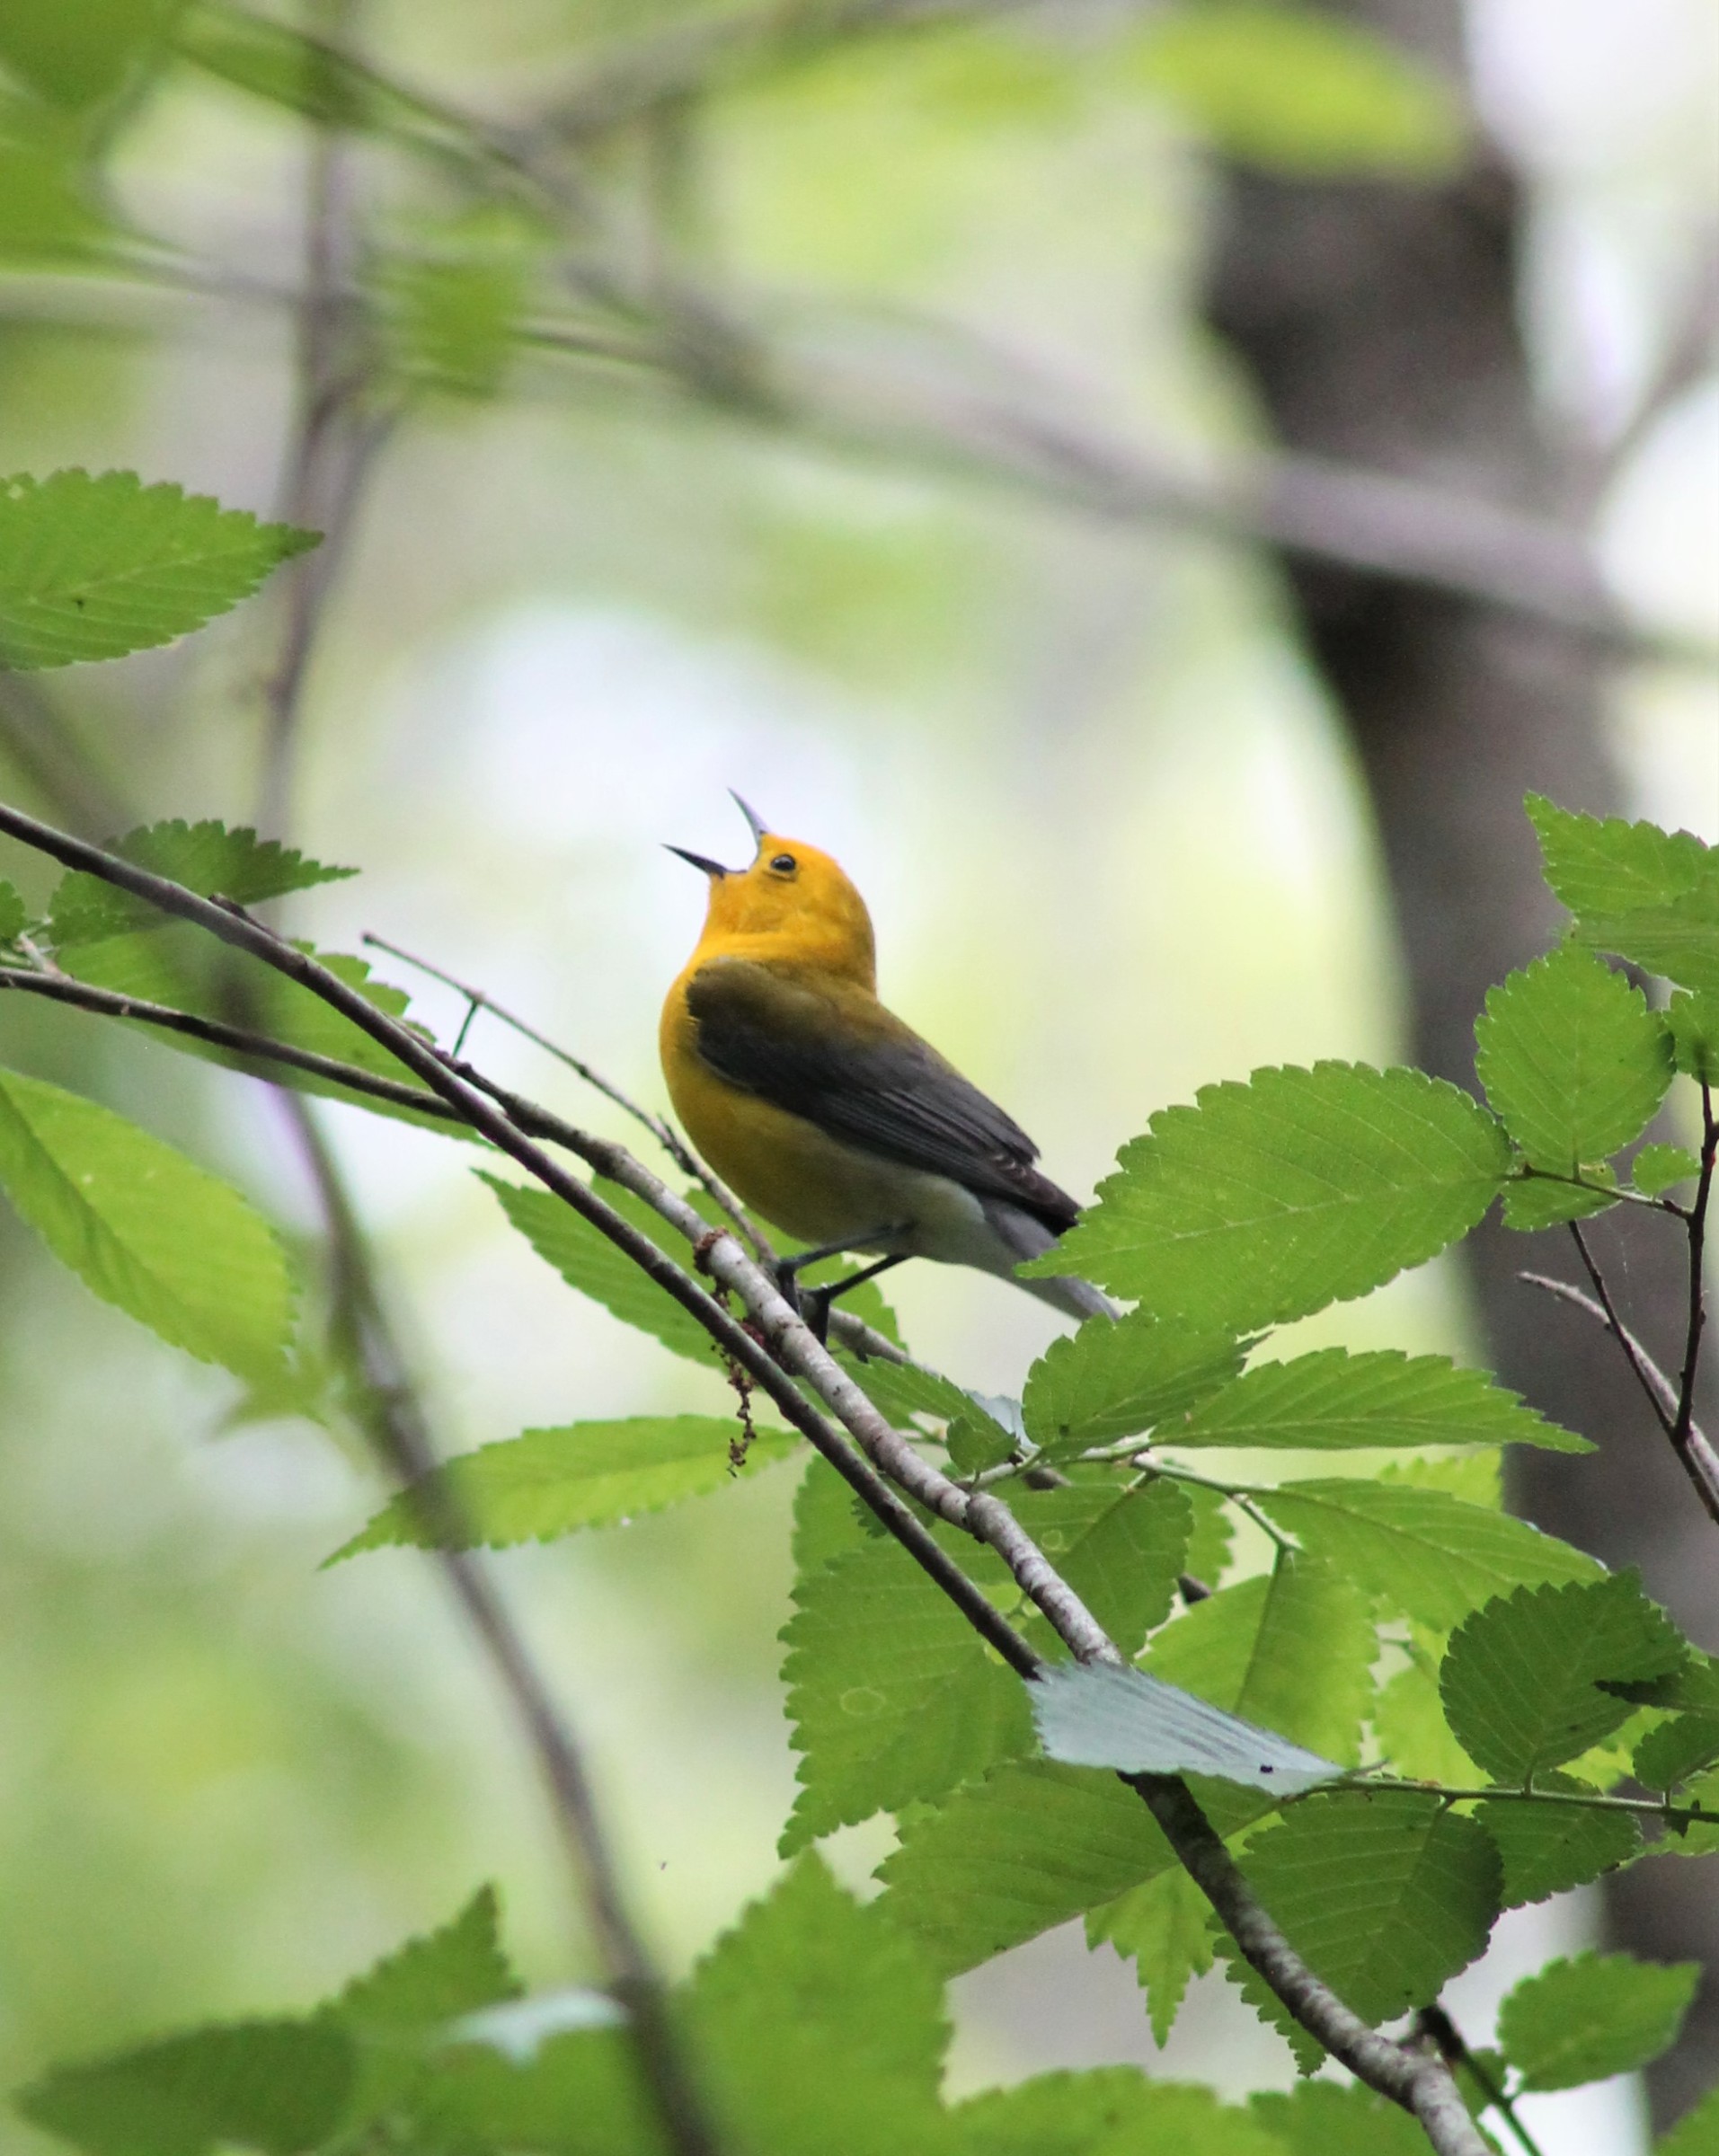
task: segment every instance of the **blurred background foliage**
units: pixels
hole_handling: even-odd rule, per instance
[[[1520,308],[1537,396],[1635,646],[1607,680],[1605,729],[1629,810],[1719,837],[1713,673],[1678,651],[1715,633],[1719,388],[1712,366],[1716,29],[1702,0],[1474,0],[1464,75],[1380,33],[1388,8],[1330,13],[1233,0],[1007,7],[855,0],[751,11],[599,0],[385,0],[249,10],[164,0],[10,0],[0,22],[0,469],[125,466],[332,530],[302,685],[280,691],[306,579],[172,650],[0,690],[0,772],[12,799],[100,836],[154,816],[257,817],[365,875],[295,901],[292,925],[338,950],[371,929],[476,982],[654,1106],[656,1005],[696,932],[703,894],[660,840],[739,858],[728,785],[846,862],[875,909],[885,994],[1034,1131],[1057,1177],[1084,1193],[1156,1107],[1263,1063],[1409,1053],[1408,993],[1360,773],[1269,557],[1216,529],[1268,424],[1248,376],[1201,319],[1222,162],[1253,174],[1415,190],[1496,158],[1527,187]],[[177,2020],[307,2001],[493,1877],[527,1975],[564,1980],[575,1927],[536,1788],[426,1563],[403,1551],[315,1570],[375,1504],[361,1448],[339,1428],[233,1419],[233,1389],[92,1302],[8,1216],[0,1236],[0,2082]],[[792,1476],[780,1469],[666,1518],[498,1562],[584,1729],[652,1929],[677,1969],[768,1878],[793,1782],[776,1687]],[[724,1401],[722,1387],[565,1294],[442,1140],[332,1108],[321,1111],[378,1241],[441,1443],[460,1448],[540,1423]],[[1288,2052],[1209,1984],[1161,2060],[1121,1965],[1052,1939],[957,1986],[966,2082],[1114,2056],[1241,2082],[1289,2078]],[[55,1010],[7,1007],[5,1058],[104,1098],[256,1189],[313,1250],[311,1203],[268,1091]],[[1011,1390],[1056,1321],[994,1282],[914,1268],[895,1297],[911,1341],[970,1384]],[[1436,1268],[1305,1329],[1352,1342],[1479,1352],[1461,1284]],[[478,1021],[487,1066],[601,1127],[611,1112],[510,1035]],[[1162,515],[1057,452],[1065,424],[1132,447]],[[1577,1908],[1507,1931],[1475,1998],[1592,1922]],[[1634,2113],[1588,2093],[1546,2147],[1626,2147]],[[463,1006],[385,960],[445,1038]],[[857,1880],[883,1846],[868,1832],[836,1844]],[[46,2145],[0,2115],[0,2150]]]

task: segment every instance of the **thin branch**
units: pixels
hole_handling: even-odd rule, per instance
[[[364,945],[383,950],[451,988],[467,1002],[470,1015],[484,1010],[565,1066],[644,1127],[682,1171],[696,1180],[741,1233],[761,1263],[775,1264],[775,1253],[731,1191],[697,1157],[669,1120],[646,1109],[608,1079],[495,1000],[487,991],[466,984],[435,965],[368,931],[359,939]],[[463,1027],[453,1053],[457,1056],[465,1033]]]
[[[1657,1416],[1706,1510],[1719,1524],[1719,1454],[1691,1416],[1685,1427],[1680,1447],[1673,1437],[1679,1414],[1679,1394],[1633,1334],[1623,1327],[1608,1305],[1594,1300],[1569,1283],[1552,1277],[1524,1271],[1518,1277],[1582,1310],[1614,1333],[1653,1404]]]
[[[698,1215],[617,1146],[588,1137],[580,1150],[592,1165],[642,1193],[693,1242],[699,1263],[722,1286],[741,1294],[753,1323],[746,1329],[653,1243],[527,1139],[499,1103],[455,1072],[442,1053],[376,1008],[327,969],[232,905],[207,898],[1,805],[0,831],[198,925],[297,981],[359,1026],[529,1173],[587,1219],[696,1317],[719,1346],[817,1446],[1004,1658],[1023,1676],[1037,1674],[1040,1660],[872,1470],[868,1460],[936,1514],[989,1544],[1078,1660],[1121,1660],[1113,1644],[1001,1503],[985,1493],[963,1490],[921,1457],[855,1385],[731,1233],[707,1229]],[[1305,1966],[1263,1908],[1183,1781],[1141,1777],[1132,1781],[1183,1861],[1236,1937],[1241,1951],[1301,2023],[1360,2078],[1414,2113],[1440,2156],[1484,2156],[1484,2148],[1441,2061],[1414,2054],[1366,2026]],[[802,1394],[794,1377],[806,1380],[856,1441],[866,1461],[846,1446]]]
[[[1567,1223],[1572,1237],[1591,1284],[1605,1319],[1668,1437],[1671,1435],[1676,1407],[1668,1411],[1661,1398],[1660,1388],[1666,1382],[1656,1369],[1650,1377],[1651,1360],[1622,1323],[1608,1290],[1577,1221]]]
[[[1419,2010],[1415,2017],[1415,2031],[1431,2043],[1449,2065],[1466,2069],[1488,2105],[1505,2120],[1525,2156],[1542,2156],[1537,2143],[1517,2116],[1512,2102],[1485,2061],[1472,2051],[1445,2010],[1436,2003]]]
[[[1458,1787],[1426,1779],[1398,1777],[1367,1770],[1365,1782],[1352,1785],[1366,1790],[1400,1790],[1435,1795],[1449,1803],[1475,1800],[1554,1805],[1593,1811],[1620,1811],[1659,1819],[1679,1833],[1692,1824],[1719,1824],[1719,1808],[1695,1802],[1679,1805],[1666,1798],[1632,1798],[1599,1791],[1576,1791],[1508,1785],[1497,1786]],[[1306,1795],[1339,1794],[1343,1792],[1315,1789]],[[1281,1799],[1287,1805],[1303,1800],[1300,1795]]]

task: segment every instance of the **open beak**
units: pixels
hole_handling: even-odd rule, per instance
[[[754,809],[732,789],[731,794],[748,823],[755,845],[755,849],[761,850],[769,829]]]
[[[722,865],[708,858],[669,844],[665,849],[700,870],[713,880],[723,879],[730,871]]]

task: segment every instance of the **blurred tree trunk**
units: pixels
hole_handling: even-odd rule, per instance
[[[1473,1023],[1488,987],[1555,940],[1562,914],[1545,888],[1521,796],[1538,788],[1565,805],[1607,814],[1623,806],[1602,724],[1607,682],[1598,653],[1573,637],[1455,600],[1312,570],[1290,579],[1302,630],[1348,721],[1369,790],[1396,904],[1418,1060],[1436,1074],[1473,1083]],[[1296,450],[1342,456],[1519,505],[1557,506],[1558,461],[1538,429],[1517,321],[1516,256],[1523,205],[1512,176],[1487,163],[1439,189],[1228,176],[1210,275],[1208,314],[1247,366],[1277,431]],[[1632,1563],[1699,1642],[1719,1648],[1719,1545],[1608,1337],[1514,1278],[1523,1265],[1577,1277],[1567,1231],[1522,1237],[1492,1226],[1471,1244],[1481,1321],[1502,1377],[1546,1413],[1599,1440],[1600,1450],[1581,1462],[1539,1454],[1517,1467],[1512,1500],[1530,1518],[1618,1565]],[[1644,1865],[1608,1883],[1607,1916],[1615,1942],[1650,1958],[1696,1958],[1719,1970],[1719,1858]],[[1674,1369],[1687,1288],[1685,1244],[1668,1221],[1619,1207],[1591,1230],[1604,1267],[1655,1357]],[[1653,2074],[1654,2115],[1663,2125],[1711,2081],[1719,2055],[1719,1981],[1711,1974],[1679,2048]],[[1457,72],[1462,62],[1456,0],[1352,0],[1349,11]],[[1719,1420],[1711,1355],[1704,1421]]]

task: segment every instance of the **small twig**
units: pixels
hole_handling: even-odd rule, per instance
[[[1614,1312],[1568,1282],[1526,1270],[1518,1275],[1520,1279],[1580,1308],[1615,1333],[1654,1406],[1656,1415],[1670,1439],[1676,1427],[1679,1407],[1679,1393],[1635,1338],[1618,1323]],[[1676,1453],[1710,1515],[1719,1524],[1719,1454],[1691,1416],[1684,1431],[1684,1442]]]
[[[467,1003],[468,1014],[451,1051],[459,1059],[472,1015],[483,1010],[555,1059],[644,1127],[683,1172],[696,1180],[729,1220],[739,1229],[762,1263],[773,1265],[776,1255],[732,1192],[696,1156],[668,1119],[646,1109],[607,1078],[494,999],[487,991],[469,985],[434,964],[376,934],[366,932],[359,939],[366,946],[380,950],[453,989]]]
[[[1561,1806],[1591,1811],[1625,1812],[1660,1820],[1677,1832],[1696,1824],[1719,1824],[1719,1809],[1697,1803],[1676,1804],[1669,1798],[1634,1798],[1599,1791],[1560,1790],[1538,1787],[1502,1786],[1453,1787],[1431,1780],[1394,1776],[1370,1768],[1366,1772],[1365,1791],[1399,1790],[1434,1795],[1449,1804],[1463,1801],[1514,1802]],[[1334,1796],[1342,1794],[1342,1786],[1305,1791],[1279,1800],[1288,1806],[1303,1800],[1305,1796]]]
[[[1517,2116],[1511,2100],[1493,2076],[1487,2062],[1472,2051],[1445,2010],[1436,2002],[1418,2010],[1415,2019],[1415,2031],[1430,2041],[1450,2066],[1466,2068],[1491,2109],[1495,2109],[1509,2125],[1525,2156],[1542,2156],[1537,2143]]]
[[[1664,1381],[1661,1374],[1648,1374],[1650,1360],[1620,1320],[1606,1284],[1577,1222],[1567,1223],[1572,1238],[1592,1285],[1606,1323],[1617,1340],[1631,1368],[1668,1437],[1672,1434],[1676,1401],[1669,1412],[1659,1391]]]

